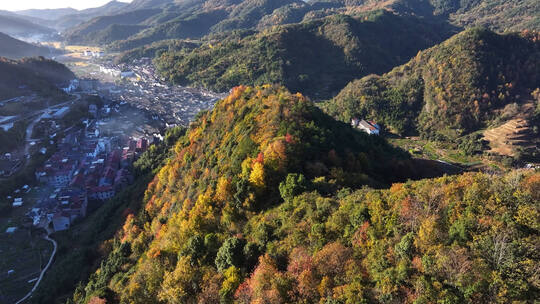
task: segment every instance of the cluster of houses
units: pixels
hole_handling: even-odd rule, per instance
[[[100,58],[104,56],[106,54],[102,51],[97,51],[85,50],[83,53],[84,56],[89,57]]]
[[[127,69],[121,69],[116,66],[110,65],[100,65],[100,71],[101,73],[109,75],[116,78],[123,78],[121,79],[128,78],[135,78],[138,76],[134,71]]]
[[[68,229],[77,218],[85,217],[89,202],[105,201],[111,198],[120,190],[133,181],[131,166],[137,156],[148,148],[150,142],[145,138],[136,139],[123,136],[99,137],[99,126],[95,123],[88,123],[85,129],[70,133],[58,144],[58,149],[35,173],[36,180],[51,190],[49,197],[42,197],[28,215],[32,218],[33,224],[40,227],[51,227],[56,231]]]
[[[363,119],[361,120],[355,117],[351,119],[351,125],[353,128],[357,128],[371,135],[379,135],[380,133],[380,126],[376,123],[372,121],[365,120]]]
[[[80,79],[75,79],[71,80],[67,86],[63,87],[61,89],[67,93],[71,93],[79,91],[80,92],[95,92],[98,88],[98,81],[97,79],[87,78],[84,78]]]

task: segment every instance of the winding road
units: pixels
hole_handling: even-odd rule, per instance
[[[14,304],[17,304],[21,303],[24,301],[28,299],[37,288],[39,285],[45,273],[48,269],[52,263],[56,253],[57,249],[57,242],[53,239],[51,239],[48,235],[44,237],[46,238],[45,239],[53,243],[53,251],[49,260],[47,264],[43,269],[41,272],[39,277],[31,291],[27,294],[21,299]]]

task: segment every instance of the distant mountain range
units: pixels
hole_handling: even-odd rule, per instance
[[[76,26],[81,23],[89,20],[96,17],[117,14],[127,7],[128,5],[127,3],[116,1],[112,1],[100,7],[93,8],[77,11],[71,14],[64,15],[59,18],[52,21],[49,25],[50,26],[58,30],[63,31],[72,27]]]
[[[0,11],[0,30],[4,33],[14,37],[27,39],[40,40],[40,38],[51,37],[56,36],[56,31],[43,25],[39,25],[26,19],[29,17],[23,17],[10,12],[4,11]]]
[[[72,8],[61,8],[59,9],[31,9],[27,10],[17,11],[16,14],[46,20],[56,20],[67,15],[76,14],[80,11]]]
[[[533,0],[512,1],[498,0],[488,0],[484,1],[470,0],[457,1],[451,0],[347,0],[195,0],[135,0],[130,3],[112,1],[100,7],[77,11],[71,8],[6,12],[0,12],[1,19],[0,24],[2,31],[12,36],[21,37],[29,37],[39,35],[50,35],[57,31],[61,31],[69,44],[104,45],[115,51],[125,51],[166,39],[198,39],[207,35],[241,29],[260,30],[271,26],[303,22],[337,14],[344,14],[353,16],[375,9],[384,9],[399,15],[412,15],[442,22],[447,22],[459,27],[483,26],[499,32],[527,29],[532,30],[540,30],[540,2]]]
[[[47,9],[33,9],[14,12],[4,11],[0,11],[0,17],[6,16],[21,23],[20,19],[26,21],[26,27],[30,29],[32,34],[36,32],[36,30],[30,27],[40,27],[40,32],[52,32],[63,31],[96,17],[117,14],[128,7],[131,4],[117,1],[112,1],[102,6],[81,10],[71,9],[73,8]],[[9,33],[20,37],[20,32],[29,31],[24,28],[22,31],[11,32]],[[2,31],[6,32],[5,27],[1,27]],[[27,23],[31,23],[33,25],[28,25]]]

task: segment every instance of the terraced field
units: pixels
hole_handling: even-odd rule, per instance
[[[526,150],[534,148],[535,144],[534,142],[535,136],[532,131],[532,127],[530,124],[528,119],[531,115],[532,105],[531,103],[526,103],[521,106],[520,114],[513,119],[507,121],[503,124],[495,128],[488,129],[483,133],[484,139],[488,141],[491,148],[489,152],[501,155],[510,156],[515,156],[516,150],[519,146]]]

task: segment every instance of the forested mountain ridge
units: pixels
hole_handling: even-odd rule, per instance
[[[331,16],[320,20],[274,28],[258,33],[243,33],[230,35],[213,40],[198,48],[166,52],[155,59],[155,64],[163,77],[172,83],[197,85],[220,91],[224,91],[231,87],[242,84],[257,85],[268,83],[278,83],[286,86],[289,90],[303,92],[316,99],[328,98],[334,95],[352,79],[373,73],[388,71],[393,67],[405,62],[419,51],[446,39],[452,33],[452,29],[443,24],[433,24],[414,17],[402,17],[380,10],[363,14],[355,18],[344,15]]]
[[[129,214],[121,230],[109,244],[108,255],[86,285],[78,287],[72,300],[77,303],[101,302],[112,303],[320,303],[453,302],[458,303],[528,301],[538,297],[538,275],[534,270],[539,258],[534,249],[538,233],[540,175],[530,172],[513,172],[501,177],[477,173],[396,184],[386,190],[361,189],[362,184],[371,183],[380,169],[386,170],[406,160],[389,149],[380,138],[368,136],[337,123],[321,113],[299,94],[293,95],[278,87],[266,86],[256,88],[238,87],[211,112],[202,114],[176,144],[171,157],[155,176],[144,196],[143,209],[137,214]]]
[[[460,27],[483,26],[499,32],[522,30],[540,30],[540,5],[534,0],[494,0],[482,1],[468,0],[464,1],[444,0],[394,0],[348,1],[334,0],[330,1],[268,0],[261,1],[249,0],[220,1],[216,0],[196,1],[167,1],[150,1],[130,4],[119,13],[108,16],[107,21],[102,17],[80,24],[77,28],[66,33],[67,38],[71,43],[100,44],[112,43],[109,48],[124,51],[165,39],[196,39],[206,35],[241,29],[262,29],[276,25],[299,23],[322,18],[332,15],[343,14],[354,16],[360,13],[377,9],[384,9],[403,16],[415,16],[439,22],[448,22]],[[140,10],[148,12],[148,8],[155,12],[143,20],[125,22],[124,13],[135,14]],[[113,24],[117,26],[134,25],[140,26],[127,34],[121,35],[115,32],[123,29],[104,30]],[[86,36],[82,33],[90,31],[91,35]],[[94,24],[103,24],[95,29]]]
[[[132,3],[125,12],[111,16],[99,17],[82,24],[65,33],[67,40],[73,43],[100,44],[102,40],[96,40],[94,36],[85,37],[84,33],[90,33],[95,36],[97,32],[103,31],[112,24],[123,25],[136,25],[145,26],[146,30],[141,30],[127,39],[115,39],[119,42],[109,47],[116,50],[127,50],[157,41],[174,38],[178,39],[187,38],[196,39],[211,33],[227,31],[237,29],[247,29],[254,28],[262,17],[269,14],[278,7],[292,3],[298,2],[298,0],[270,0],[258,1],[254,0],[234,1],[224,1],[208,0],[206,1],[181,1],[164,6],[136,6],[136,3]],[[139,18],[125,18],[129,16],[139,16]],[[138,7],[134,10],[129,10],[130,7]]]
[[[381,76],[371,75],[351,82],[333,99],[323,106],[329,114],[344,121],[349,121],[353,116],[364,117],[376,120],[398,134],[413,134],[417,132],[426,137],[451,140],[486,126],[487,122],[493,119],[493,110],[501,108],[510,103],[519,102],[517,95],[529,94],[537,87],[540,80],[540,45],[537,34],[533,33],[500,35],[484,29],[472,29],[463,32],[432,48],[421,52],[407,64],[397,67],[390,72]]]
[[[257,88],[245,87],[235,88],[229,97],[219,102],[213,111],[202,115],[190,127],[187,134],[175,146],[173,156],[154,178],[146,192],[141,215],[129,215],[120,237],[123,248],[132,254],[119,268],[105,261],[103,267],[115,267],[102,270],[92,276],[84,294],[80,288],[75,295],[78,303],[96,296],[108,294],[121,301],[135,303],[155,303],[177,293],[168,289],[167,272],[174,271],[178,251],[190,250],[187,243],[199,246],[199,240],[212,247],[210,255],[200,252],[201,263],[193,261],[192,268],[208,279],[224,269],[214,263],[215,254],[223,242],[230,237],[243,233],[246,223],[256,214],[280,204],[284,195],[296,195],[301,189],[314,187],[325,193],[332,193],[345,186],[356,188],[367,184],[378,186],[407,176],[410,172],[410,161],[406,154],[392,148],[381,138],[368,136],[334,120],[325,115],[300,94],[292,94],[280,87],[266,86]],[[200,278],[189,284],[196,290],[177,291],[183,302],[206,296],[202,286],[208,286]],[[248,271],[256,262],[259,250],[254,243],[247,247],[250,262],[243,271]],[[241,246],[233,241],[227,241],[225,246]],[[392,169],[393,175],[385,174]],[[149,267],[155,270],[148,273]]]

